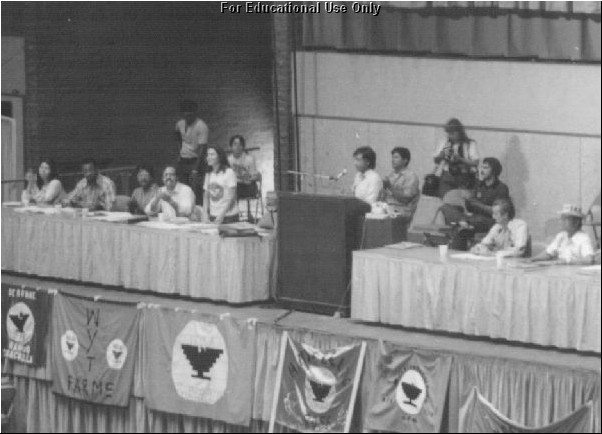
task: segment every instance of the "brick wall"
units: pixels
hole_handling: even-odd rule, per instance
[[[176,145],[173,132],[180,101],[187,98],[199,101],[201,116],[210,127],[210,142],[225,145],[232,134],[244,134],[249,145],[262,148],[256,155],[268,188],[273,184],[273,159],[272,30],[271,15],[220,15],[218,3],[189,2],[183,3],[30,3],[2,4],[2,35],[26,36],[25,155],[26,165],[36,164],[41,157],[50,156],[66,165],[77,163],[82,157],[93,156],[100,160],[111,159],[113,166],[144,162],[158,168],[176,157]]]

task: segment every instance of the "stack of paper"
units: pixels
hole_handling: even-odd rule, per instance
[[[401,250],[405,250],[414,248],[423,247],[425,246],[419,243],[416,243],[404,241],[399,243],[387,245],[384,247],[391,248]]]
[[[495,256],[484,256],[478,255],[471,253],[456,253],[458,254],[454,254],[450,255],[451,258],[465,260],[487,261],[496,260]]]

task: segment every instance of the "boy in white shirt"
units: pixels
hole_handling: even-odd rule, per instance
[[[356,149],[353,155],[355,160],[355,166],[357,171],[352,188],[355,197],[371,205],[377,202],[381,196],[383,188],[383,182],[380,176],[374,169],[376,164],[376,155],[374,151],[371,147],[365,146]]]

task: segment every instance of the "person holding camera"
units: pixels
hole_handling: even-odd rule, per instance
[[[448,138],[439,145],[434,155],[434,161],[436,165],[435,176],[439,177],[439,184],[438,195],[441,199],[448,191],[456,189],[464,189],[469,190],[473,188],[479,162],[479,157],[476,142],[467,136],[464,126],[458,119],[452,118],[446,123],[445,130]]]

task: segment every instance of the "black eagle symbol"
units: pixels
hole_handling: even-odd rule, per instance
[[[9,315],[13,323],[17,329],[20,333],[23,333],[23,329],[26,322],[29,317],[29,314],[25,314],[24,312],[21,312],[17,315]]]
[[[332,386],[328,385],[321,384],[312,380],[309,380],[315,399],[318,402],[324,402],[324,400],[328,395],[330,391],[331,387]]]
[[[68,348],[69,352],[70,351],[73,349],[74,343],[70,342],[67,341],[66,344]]]
[[[191,377],[208,380],[212,379],[204,375],[209,372],[223,352],[223,349],[207,348],[200,348],[194,345],[188,345],[182,344],[181,346],[183,351],[190,363],[193,369],[198,374]]]
[[[120,358],[123,352],[123,351],[112,350],[115,360],[118,361]]]
[[[408,401],[404,401],[404,403],[410,405],[414,407],[417,407],[412,401],[416,400],[420,395],[422,393],[422,389],[410,383],[404,382],[402,382],[402,388],[409,400]]]

